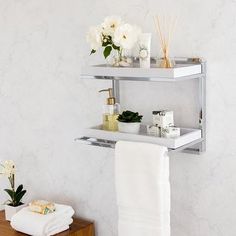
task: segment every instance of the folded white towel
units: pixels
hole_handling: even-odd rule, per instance
[[[35,236],[51,236],[68,229],[70,224],[73,222],[72,216],[74,215],[74,210],[69,206],[59,204],[55,204],[56,208],[56,211],[47,215],[44,215],[33,212],[30,211],[28,207],[26,207],[21,210],[12,217],[11,221],[11,225],[14,229],[23,233]]]
[[[118,236],[144,236],[170,236],[170,195],[169,172],[169,158],[167,155],[167,148],[152,144],[133,142],[120,141],[116,143],[115,154],[115,173],[116,189],[118,208]]]

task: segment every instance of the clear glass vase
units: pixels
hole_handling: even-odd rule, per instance
[[[118,67],[130,67],[132,65],[132,61],[131,57],[128,56],[123,49],[117,50],[115,50],[113,49],[110,55],[107,60],[107,62],[109,66]]]

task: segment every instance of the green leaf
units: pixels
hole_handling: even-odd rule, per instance
[[[112,39],[112,37],[108,35],[103,35],[102,42],[102,46],[105,47],[109,45],[112,45],[113,44]]]
[[[21,185],[23,184],[19,185],[16,191],[16,195],[17,194],[23,190],[23,185]]]
[[[22,191],[17,194],[16,193],[15,199],[16,205],[19,205],[21,201],[21,200],[25,194],[26,192],[26,190],[24,190]]]
[[[120,50],[120,47],[115,45],[116,44],[112,44],[113,49],[118,50]]]
[[[93,54],[97,51],[93,49],[92,49],[90,53],[91,56]]]
[[[14,201],[15,195],[14,191],[13,191],[9,189],[4,189],[4,191],[8,193],[8,194],[12,200],[13,201]]]
[[[109,56],[112,50],[112,47],[111,46],[107,46],[104,50],[103,54],[104,54],[105,59]]]

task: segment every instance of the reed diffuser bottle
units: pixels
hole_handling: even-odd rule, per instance
[[[174,60],[172,61],[169,56],[170,43],[172,39],[173,33],[176,26],[177,19],[175,18],[168,18],[164,17],[161,24],[159,17],[160,16],[156,16],[154,19],[154,21],[157,33],[159,37],[161,47],[162,57],[162,58],[157,60],[157,63],[159,67],[164,68],[170,68],[174,67]]]

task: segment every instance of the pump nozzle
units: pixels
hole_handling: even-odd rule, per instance
[[[115,103],[115,97],[113,97],[113,89],[111,88],[107,88],[109,89],[103,89],[98,92],[109,92],[109,97],[107,99],[107,105],[114,105]]]

